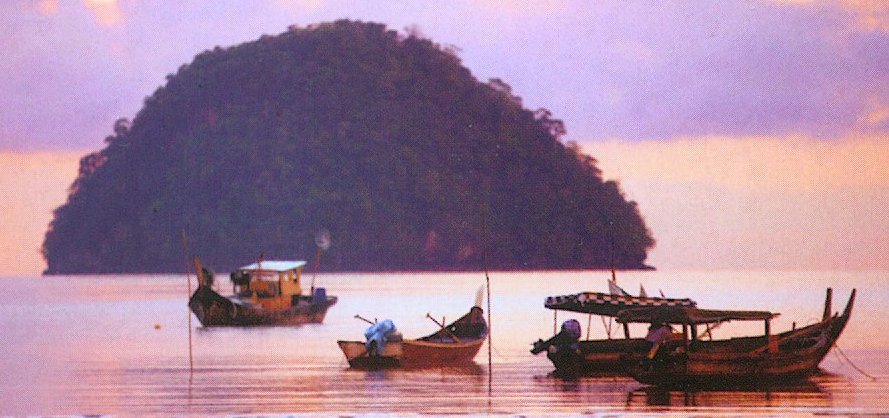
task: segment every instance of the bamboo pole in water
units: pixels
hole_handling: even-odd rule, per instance
[[[488,329],[488,355],[489,375],[489,379],[491,378],[492,368],[492,347],[491,306],[491,297],[490,280],[486,267],[486,281],[487,295]]]
[[[185,257],[185,266],[186,278],[188,285],[188,298],[190,299],[192,295],[192,287],[190,277],[188,246],[185,229],[183,227],[182,232],[182,237],[183,249]],[[190,306],[187,310],[188,316],[188,330],[189,352],[189,363],[190,377],[193,373],[193,356],[192,333],[192,316],[190,310]]]
[[[488,333],[488,353],[489,383],[489,402],[492,391],[492,334],[491,311],[491,291],[489,274],[488,269],[487,238],[488,229],[487,224],[487,219],[488,211],[486,207],[483,216],[483,267],[485,272],[487,295],[487,311]]]

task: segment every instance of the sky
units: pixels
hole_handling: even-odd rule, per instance
[[[657,242],[647,261],[660,269],[889,269],[889,100],[889,3],[877,0],[661,1],[542,1],[369,2],[303,0],[154,2],[141,0],[10,0],[0,3],[0,195],[0,275],[33,275],[45,268],[38,251],[53,209],[63,203],[81,155],[101,149],[117,118],[134,118],[144,99],[165,83],[166,77],[204,50],[246,42],[301,26],[344,18],[380,22],[396,30],[412,29],[456,51],[466,67],[482,82],[497,77],[509,83],[528,109],[547,108],[567,125],[566,141],[574,141],[597,159],[606,179],[618,180],[627,196],[636,201]]]

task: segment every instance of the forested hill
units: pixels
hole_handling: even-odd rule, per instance
[[[118,120],[104,149],[84,157],[67,202],[56,210],[42,247],[50,273],[182,272],[185,265],[181,231],[186,230],[191,251],[210,267],[222,272],[253,261],[262,253],[265,258],[314,259],[316,231],[327,229],[333,245],[321,258],[321,270],[406,270],[481,269],[485,246],[491,269],[565,269],[610,267],[612,256],[618,268],[641,268],[654,242],[634,203],[626,200],[616,183],[603,181],[594,159],[559,141],[566,129],[548,110],[527,110],[504,81],[479,82],[451,51],[419,36],[402,34],[373,23],[338,21],[289,31],[239,45],[202,52],[152,94],[132,121]]]

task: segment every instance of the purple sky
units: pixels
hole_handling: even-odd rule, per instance
[[[759,268],[888,269],[889,203],[889,3],[884,0],[664,1],[536,1],[366,2],[310,0],[233,1],[59,0],[0,0],[0,212],[12,221],[0,223],[0,274],[39,274],[45,267],[38,251],[53,210],[64,202],[81,155],[102,148],[116,118],[133,118],[143,101],[182,65],[204,50],[255,40],[264,34],[277,35],[292,25],[302,26],[344,18],[381,22],[398,31],[412,26],[439,44],[457,48],[465,66],[481,81],[496,77],[509,83],[530,109],[545,107],[567,123],[568,137],[597,158],[606,178],[619,180],[626,195],[637,202],[658,243],[647,261],[659,268]]]
[[[529,108],[545,107],[567,123],[568,139],[582,142],[601,139],[637,140],[703,136],[804,136],[831,140],[855,133],[886,137],[889,124],[889,7],[868,1],[812,2],[707,1],[689,2],[586,2],[540,1],[530,5],[519,2],[442,2],[232,1],[12,0],[0,3],[0,150],[93,150],[101,148],[117,117],[132,118],[148,95],[165,82],[166,76],[204,50],[253,40],[264,34],[278,35],[290,25],[304,25],[343,18],[381,22],[398,31],[413,25],[437,43],[458,47],[463,63],[482,81],[496,76],[509,83]]]

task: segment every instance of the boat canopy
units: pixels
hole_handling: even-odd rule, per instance
[[[769,320],[781,314],[764,311],[744,311],[712,310],[681,306],[657,306],[659,307],[638,308],[623,310],[617,316],[617,323],[662,323],[685,324],[693,325],[700,324],[716,323],[734,320],[749,321],[758,321]]]
[[[620,312],[628,309],[652,307],[696,307],[696,302],[688,298],[680,299],[649,297],[637,297],[626,295],[618,295],[594,292],[584,292],[579,294],[546,297],[545,308],[552,309],[615,317]]]
[[[260,271],[284,272],[297,269],[306,266],[306,261],[275,261],[271,260],[269,261],[264,261],[260,263],[254,263],[240,268],[239,270],[248,271]]]

